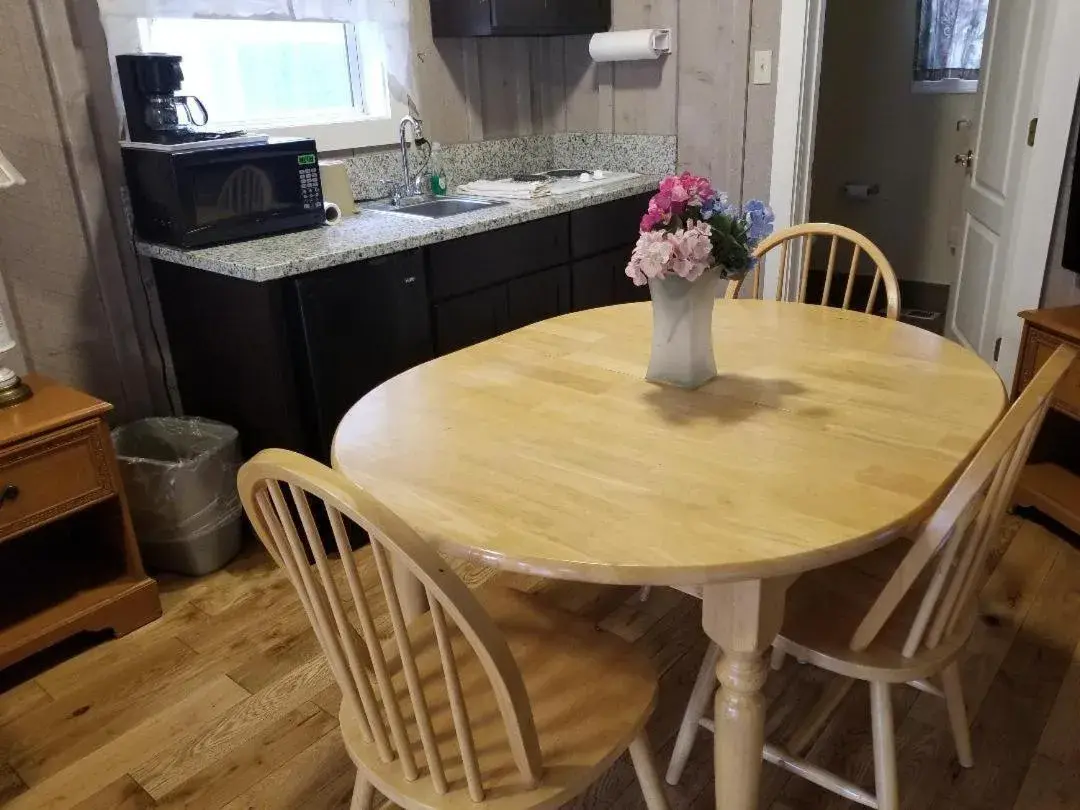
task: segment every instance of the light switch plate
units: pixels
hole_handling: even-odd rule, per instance
[[[772,78],[772,62],[773,52],[770,50],[753,51],[753,61],[752,80],[754,85],[766,85],[771,84]]]

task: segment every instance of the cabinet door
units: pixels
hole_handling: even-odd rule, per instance
[[[572,265],[572,310],[577,311],[616,304],[619,299],[615,289],[621,289],[623,283],[632,285],[624,273],[632,248],[628,247],[607,252],[591,258],[575,260]]]
[[[512,330],[570,311],[570,270],[564,265],[510,281],[507,285],[507,329]]]
[[[433,357],[429,305],[421,251],[412,251],[313,273],[296,279],[295,286],[309,378],[308,398],[324,458],[328,457],[331,439],[342,416],[358,399],[389,378]]]
[[[507,320],[507,294],[506,285],[499,285],[464,295],[438,303],[434,308],[435,349],[438,355],[443,355],[496,336],[504,331]]]

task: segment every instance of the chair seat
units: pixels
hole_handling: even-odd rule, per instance
[[[903,538],[866,556],[803,574],[788,591],[784,623],[774,646],[800,660],[810,662],[841,675],[866,680],[900,683],[935,675],[957,654],[970,634],[973,621],[961,626],[933,650],[922,649],[909,659],[901,653],[929,580],[927,576],[914,585],[871,645],[862,651],[852,651],[849,646],[854,633],[911,544]]]
[[[407,782],[397,761],[383,762],[373,744],[363,741],[355,711],[344,702],[339,716],[346,749],[380,792],[405,808],[481,808],[492,810],[558,807],[583,791],[626,749],[643,727],[655,703],[658,677],[650,661],[622,640],[572,616],[539,605],[523,593],[487,585],[474,593],[504,636],[521,671],[533,711],[544,766],[540,785],[525,786],[515,765],[495,697],[480,662],[460,632],[450,628],[464,697],[471,724],[486,799],[479,805],[469,797],[430,613],[418,617],[408,630],[449,786],[449,794],[437,795],[430,780]],[[409,702],[396,651],[391,642],[386,647],[388,665],[403,706]],[[423,777],[427,764],[411,712],[405,718],[414,757]]]

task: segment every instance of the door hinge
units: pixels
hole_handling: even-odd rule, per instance
[[[1029,147],[1033,147],[1035,143],[1039,119],[1036,117],[1030,120],[1028,131],[1027,143]]]
[[[996,363],[999,359],[1000,351],[1002,342],[1002,338],[998,337],[995,342],[993,352],[993,359]]]

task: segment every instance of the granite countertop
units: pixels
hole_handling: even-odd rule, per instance
[[[341,264],[368,259],[512,225],[655,190],[659,181],[656,177],[637,175],[623,180],[585,188],[578,192],[526,201],[511,201],[501,206],[439,219],[428,220],[366,210],[335,225],[271,236],[220,246],[188,250],[153,243],[137,242],[138,253],[145,256],[250,281],[261,282],[297,275]]]

